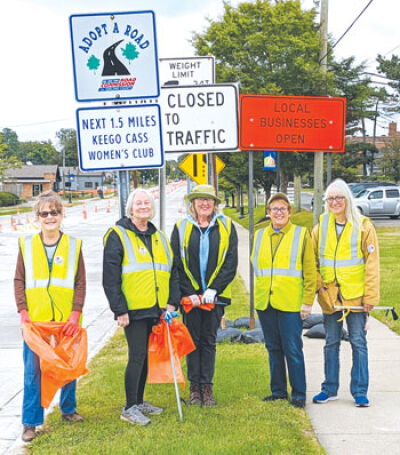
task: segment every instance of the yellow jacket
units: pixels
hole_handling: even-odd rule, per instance
[[[333,308],[334,305],[354,306],[358,306],[366,304],[375,306],[379,304],[379,284],[380,280],[379,273],[379,252],[377,236],[373,225],[368,218],[364,218],[362,223],[361,246],[365,261],[365,272],[364,295],[358,298],[346,300],[341,294],[339,297],[339,287],[335,280],[329,283],[324,283],[321,275],[319,272],[319,254],[318,250],[319,236],[319,224],[313,227],[312,238],[317,267],[317,281],[318,301],[322,309],[325,314],[331,314],[337,311],[341,311]],[[363,310],[353,310],[357,312]]]

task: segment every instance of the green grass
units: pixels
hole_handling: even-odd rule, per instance
[[[109,343],[89,365],[90,372],[79,382],[77,395],[79,412],[85,416],[85,423],[71,424],[61,421],[59,409],[53,411],[46,421],[43,433],[32,444],[29,453],[42,455],[69,454],[99,455],[108,454],[206,455],[273,454],[296,455],[325,453],[315,437],[309,420],[305,412],[294,408],[287,402],[263,403],[260,398],[269,393],[269,374],[267,353],[263,344],[222,343],[217,346],[217,357],[214,389],[218,402],[217,408],[191,408],[183,405],[183,421],[179,421],[173,384],[147,385],[145,398],[158,405],[167,407],[161,416],[153,416],[151,425],[142,427],[121,421],[119,417],[124,400],[124,372],[127,356],[127,349],[122,330],[119,330]],[[241,280],[238,276],[233,283],[235,299],[232,306],[227,309],[226,317],[230,319],[248,315],[248,295]],[[187,400],[189,392],[188,384],[181,396]]]

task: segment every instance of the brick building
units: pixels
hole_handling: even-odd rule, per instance
[[[5,174],[2,185],[2,190],[8,192],[18,195],[21,199],[29,199],[33,198],[43,191],[53,190],[57,191],[59,189],[60,175],[57,165],[25,165],[20,168],[10,169],[5,172]]]

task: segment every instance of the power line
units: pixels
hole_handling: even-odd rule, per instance
[[[8,126],[8,128],[18,128],[35,126],[47,124],[56,123],[63,121],[69,121],[73,119],[70,117],[68,118],[53,120],[51,120],[40,122],[25,124],[21,124]]]
[[[350,30],[353,26],[359,19],[367,9],[372,3],[375,0],[369,0],[368,4],[367,4],[363,9],[353,21],[351,24],[340,37],[332,46],[330,50],[321,58],[319,62],[321,63],[321,62],[337,45],[344,37]]]

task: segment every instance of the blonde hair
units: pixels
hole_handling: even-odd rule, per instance
[[[325,200],[325,213],[330,213],[330,209],[329,205],[327,201],[328,197],[334,193],[337,195],[344,196],[346,201],[345,214],[347,221],[354,226],[357,227],[361,226],[361,214],[359,210],[354,203],[353,196],[350,189],[346,183],[341,179],[336,179],[326,189],[324,198]]]
[[[198,214],[195,208],[194,203],[197,198],[196,198],[192,200],[189,206],[188,211],[193,217],[197,222],[198,219]],[[208,221],[211,221],[215,214],[218,213],[218,204],[216,200],[214,198],[214,206],[213,213],[208,217]]]
[[[34,213],[38,216],[40,211],[40,207],[44,204],[48,204],[53,207],[61,214],[63,213],[63,203],[61,197],[54,191],[50,190],[45,192],[40,193],[36,198],[33,208]]]
[[[131,217],[131,212],[132,208],[135,198],[138,193],[145,193],[148,197],[150,201],[152,209],[152,214],[150,218],[151,219],[155,218],[154,217],[156,212],[155,207],[155,202],[153,197],[151,193],[145,189],[141,188],[135,188],[130,194],[127,200],[125,211],[126,216],[129,218]]]

